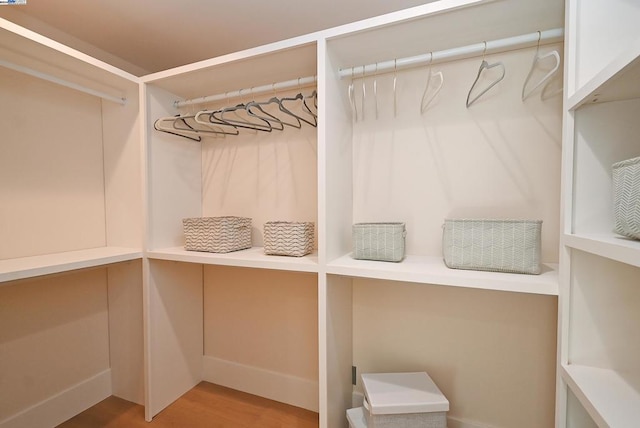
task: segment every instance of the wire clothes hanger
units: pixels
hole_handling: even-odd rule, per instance
[[[351,71],[351,81],[348,87],[348,96],[352,111],[352,116],[354,121],[356,122],[358,121],[358,117],[357,106],[355,100],[355,95],[354,74],[354,70],[352,66]]]
[[[544,84],[548,84],[550,79],[558,70],[560,66],[560,56],[557,50],[554,50],[543,55],[539,55],[541,32],[538,30],[538,39],[536,48],[536,52],[534,56],[533,61],[522,88],[522,101],[529,97],[533,92]],[[555,66],[534,85],[527,92],[526,90],[537,64],[549,57],[555,58]],[[543,88],[543,94],[545,89]]]
[[[394,118],[396,117],[397,113],[397,94],[396,90],[397,86],[397,59],[394,59],[394,66],[393,87],[393,106]]]
[[[485,60],[485,56],[487,47],[487,44],[485,40],[484,45],[483,58],[476,77],[470,89],[467,97],[466,106],[468,108],[476,101],[491,89],[504,78],[505,74],[505,68],[504,63],[500,61],[490,64]],[[487,70],[496,67],[500,67],[502,70],[502,75],[492,82],[478,94],[475,97],[471,98],[471,94],[476,86],[481,75],[484,70]]]
[[[438,71],[437,73],[433,73],[432,71],[433,51],[430,54],[428,73],[426,86],[422,96],[420,109],[420,113],[423,114],[428,108],[442,88],[444,81],[443,75],[442,71]],[[432,80],[435,77],[439,77],[439,83],[433,91],[429,94],[430,85]]]
[[[316,116],[311,110],[306,102],[306,97],[300,92],[293,97],[280,97],[280,110],[285,113],[297,119],[299,123],[304,122],[314,127],[317,127],[317,121]],[[301,110],[309,115],[311,119],[308,119],[293,112],[288,107],[283,104],[286,102],[292,102],[301,100]],[[315,90],[309,97],[313,97],[316,92]],[[298,83],[300,80],[298,78]]]

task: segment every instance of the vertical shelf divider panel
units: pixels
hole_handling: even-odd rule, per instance
[[[640,349],[632,339],[640,326],[638,312],[640,267],[640,243],[614,234],[612,163],[640,156],[639,126],[637,118],[640,113],[640,34],[637,23],[640,18],[640,5],[622,0],[569,0],[566,11],[566,41],[562,203],[563,230],[560,264],[560,289],[558,355],[557,427],[611,426],[630,427],[637,425],[640,371],[636,363]]]
[[[147,421],[198,383],[202,377],[203,333],[202,267],[196,264],[181,264],[173,262],[149,260],[147,270],[147,313],[146,317],[147,365],[147,390],[145,410]],[[147,109],[148,203],[148,249],[182,245],[182,219],[186,217],[198,217],[202,215],[201,184],[201,143],[155,131],[152,124],[157,118],[176,115],[173,103],[181,97],[149,83],[145,85]]]
[[[352,385],[351,381],[352,353],[352,292],[351,279],[326,274],[327,263],[348,252],[351,244],[351,222],[353,217],[352,176],[353,163],[352,124],[351,112],[343,100],[347,85],[338,75],[339,63],[331,51],[332,42],[330,38],[319,44],[319,89],[321,94],[319,115],[323,118],[319,135],[319,197],[320,215],[324,217],[319,255],[323,274],[319,279],[320,345],[320,428],[338,427],[346,425],[346,409],[351,407]]]
[[[148,392],[145,410],[147,421],[200,382],[202,378],[203,348],[203,270],[201,265],[188,263],[180,263],[168,261],[150,260],[148,284],[148,316],[147,330],[148,349],[147,354]]]

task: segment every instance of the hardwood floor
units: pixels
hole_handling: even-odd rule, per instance
[[[64,423],[57,428],[121,428],[143,428],[256,428],[318,428],[318,414],[310,411],[205,382],[202,382],[165,409],[148,424],[144,419],[144,410],[142,406],[114,397],[110,397]]]

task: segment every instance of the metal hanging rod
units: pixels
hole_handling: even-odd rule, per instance
[[[121,97],[117,97],[98,91],[52,76],[41,72],[0,59],[0,66],[16,71],[47,81],[69,88],[95,96],[105,100],[111,101],[122,105],[126,105],[126,98]]]
[[[192,105],[201,104],[224,100],[235,97],[244,96],[252,94],[256,94],[297,87],[305,87],[315,85],[317,80],[317,76],[309,76],[296,79],[259,86],[246,89],[242,89],[209,96],[202,97],[181,101],[174,101],[174,107],[178,108]]]
[[[415,56],[390,60],[362,66],[344,68],[339,70],[339,77],[344,78],[352,77],[357,78],[378,73],[383,73],[403,69],[456,60],[478,56],[484,53],[490,54],[527,47],[535,46],[538,41],[542,42],[551,43],[563,41],[564,31],[563,27],[496,40],[488,41],[461,47],[427,53]]]

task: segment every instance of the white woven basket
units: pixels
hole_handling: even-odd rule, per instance
[[[240,250],[252,247],[251,236],[251,218],[231,216],[217,217],[187,218],[183,219],[183,227],[185,238],[185,250],[192,251],[198,251],[218,253],[226,253]]]
[[[446,219],[444,224],[443,243],[444,263],[450,268],[514,273],[535,274],[541,274],[540,254],[541,250],[541,232],[542,220],[498,220],[476,219]]]
[[[264,252],[268,255],[277,255],[301,257],[313,252],[314,248],[314,222],[299,222],[273,221],[264,224]]]
[[[357,223],[352,226],[353,249],[353,258],[358,259],[383,261],[398,262],[404,258],[405,252],[405,238],[406,236],[405,223],[397,222],[390,222],[382,223]]]
[[[640,157],[634,158],[613,164],[612,168],[613,182],[613,196],[614,208],[615,232],[624,236],[636,239],[640,239]]]

